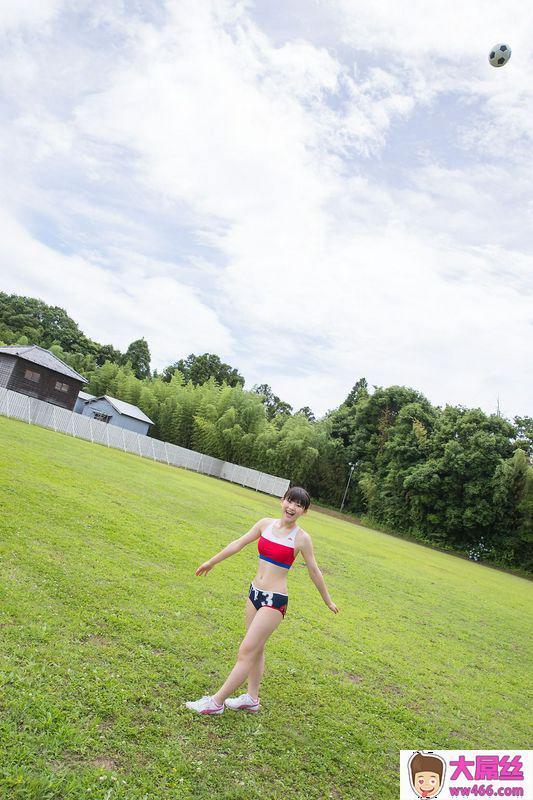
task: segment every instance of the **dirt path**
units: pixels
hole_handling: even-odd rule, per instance
[[[313,505],[312,510],[331,516],[341,519],[344,521],[360,526],[363,526],[363,524],[359,518],[331,509],[322,507],[317,505]]]

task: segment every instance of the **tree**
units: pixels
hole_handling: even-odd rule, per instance
[[[322,499],[339,507],[347,481],[349,469],[347,453],[341,441],[337,438],[333,438],[331,434],[332,423],[330,419],[326,418],[312,423],[312,445],[318,452],[318,456],[308,467],[303,477],[304,484],[313,497]]]
[[[491,543],[494,555],[499,564],[519,564],[526,569],[533,568],[533,468],[529,465],[525,452],[517,448],[511,458],[502,460],[496,468],[493,479],[495,520],[493,538]]]
[[[414,420],[418,419],[430,424],[427,414],[431,412],[431,403],[420,393],[407,387],[393,386],[386,388],[377,387],[371,396],[366,390],[363,378],[355,386],[351,393],[353,405],[344,404],[329,415],[332,425],[332,436],[341,440],[344,446],[348,461],[356,464],[353,483],[347,501],[347,506],[355,511],[365,511],[383,523],[387,515],[389,525],[393,517],[398,522],[403,504],[403,491],[400,487],[400,473],[422,458],[419,448]],[[363,492],[360,482],[364,475],[374,477],[378,489],[372,494],[373,502],[371,507],[368,502],[368,493]],[[411,408],[402,414],[404,407]],[[387,449],[388,440],[392,440],[391,444]]]
[[[123,358],[123,363],[130,363],[137,378],[142,379],[150,377],[150,353],[148,345],[145,339],[141,338],[132,342],[129,346]]]
[[[367,382],[365,378],[360,378],[354,385],[343,403],[336,409],[331,412],[327,415],[332,423],[331,434],[334,439],[340,439],[345,447],[349,446],[355,432],[356,418],[357,409],[368,399],[369,395]]]
[[[315,416],[309,406],[305,406],[301,408],[295,413],[300,414],[302,414],[307,420],[311,422],[315,422],[316,420]]]
[[[267,418],[270,421],[280,417],[284,419],[291,415],[292,410],[293,410],[291,405],[283,401],[277,396],[273,392],[271,388],[268,384],[263,384],[259,385],[254,385],[252,391],[258,395],[262,396]]]
[[[530,572],[533,572],[533,467],[528,464],[524,488],[518,506],[521,518],[520,526],[516,534],[509,539],[506,543],[509,550],[507,563],[511,565],[519,565],[524,569]]]
[[[493,476],[494,528],[495,549],[501,553],[505,550],[505,542],[510,538],[510,534],[516,535],[520,528],[522,520],[520,505],[526,485],[528,469],[528,463],[525,453],[517,448],[511,458],[501,460],[497,466]]]
[[[289,479],[294,483],[305,485],[319,457],[319,451],[316,438],[315,426],[302,415],[295,415],[287,418],[279,432],[277,439],[273,462],[276,469],[276,473]]]
[[[99,366],[103,365],[106,361],[109,361],[118,364],[123,363],[124,357],[121,352],[110,344],[99,346],[99,350],[96,356],[96,364]]]
[[[212,376],[218,384],[226,383],[229,386],[244,386],[245,380],[236,369],[227,364],[222,362],[218,356],[213,354],[206,353],[198,356],[191,353],[186,359],[182,359],[167,367],[163,372],[163,379],[168,383],[177,370],[183,375],[185,382],[190,381],[195,385],[200,385],[208,381]]]
[[[97,396],[108,394],[112,395],[111,389],[117,375],[121,369],[118,365],[110,362],[107,362],[100,367],[91,375],[89,383],[85,388],[86,391]]]
[[[346,406],[351,407],[356,406],[360,400],[369,396],[367,380],[363,377],[361,378],[355,383],[344,402]]]
[[[510,459],[513,453],[511,442],[513,428],[509,422],[495,415],[488,416],[479,409],[468,409],[447,406],[443,411],[439,411],[424,450],[425,458],[407,470],[403,485],[409,510],[402,527],[407,530],[409,526],[409,517],[414,530],[429,538],[446,543],[464,552],[483,554],[484,549],[493,545],[499,523],[513,525],[512,519],[503,521],[510,513],[513,491],[516,497],[516,482],[521,480],[514,465],[502,466],[502,460]]]
[[[193,448],[225,460],[255,468],[256,462],[254,451],[256,440],[267,424],[263,407],[259,398],[253,393],[244,391],[241,386],[231,387],[217,384],[213,378],[195,389],[195,395],[200,398],[194,418]]]
[[[59,345],[64,353],[64,360],[79,371],[86,372],[109,361],[121,364],[121,353],[110,344],[102,346],[85,336],[76,323],[62,308],[49,305],[35,298],[7,294],[0,292],[0,338],[9,344],[35,344],[46,349]],[[71,360],[75,356],[79,357],[77,363],[83,365],[83,369],[79,369]]]
[[[176,373],[171,382],[171,387],[176,398],[176,409],[172,421],[172,428],[174,432],[174,438],[170,441],[183,447],[191,449],[194,431],[194,420],[197,410],[199,399],[196,389],[190,382],[184,385],[182,384],[183,379],[180,373]]]
[[[60,307],[50,306],[39,299],[0,292],[0,337],[12,343],[26,341],[31,344],[36,344],[47,349],[54,343],[59,344],[65,352],[73,353],[77,352],[87,355],[95,355],[99,349],[99,345],[87,338],[82,332],[74,320]]]
[[[93,373],[97,368],[96,359],[91,355],[85,355],[81,353],[64,353],[59,356],[66,363],[89,380],[90,380]],[[51,350],[53,352],[54,345],[52,345]]]
[[[519,417],[521,416],[514,416],[514,423],[516,430],[515,447],[524,451],[531,462],[533,459],[533,418],[529,416]]]

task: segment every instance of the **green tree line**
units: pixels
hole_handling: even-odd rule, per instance
[[[38,300],[0,293],[0,338],[4,344],[33,343],[47,348],[90,379],[86,391],[96,395],[108,394],[139,406],[154,422],[150,435],[209,455],[280,476],[307,487],[317,501],[338,508],[347,489],[344,508],[396,532],[494,564],[533,571],[533,418],[524,415],[511,420],[458,406],[434,407],[419,391],[401,386],[369,388],[364,378],[357,381],[343,403],[317,420],[308,406],[296,412],[264,383],[246,391],[241,374],[214,354],[189,355],[173,363],[159,374],[150,372],[150,353],[145,339],[134,340],[124,354],[109,345],[100,345],[88,339],[62,309],[50,307]]]

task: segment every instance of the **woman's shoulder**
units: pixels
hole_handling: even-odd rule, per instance
[[[262,533],[276,521],[274,518],[261,518],[256,524],[261,533]]]
[[[310,543],[311,539],[311,538],[309,534],[301,528],[299,526],[296,533],[296,539],[299,543],[303,543],[309,541]]]

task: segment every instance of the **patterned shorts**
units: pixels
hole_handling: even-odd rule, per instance
[[[277,610],[281,612],[283,617],[285,616],[288,604],[288,595],[274,592],[264,591],[256,588],[252,582],[250,585],[249,598],[256,609],[258,610],[263,607],[269,607]]]

